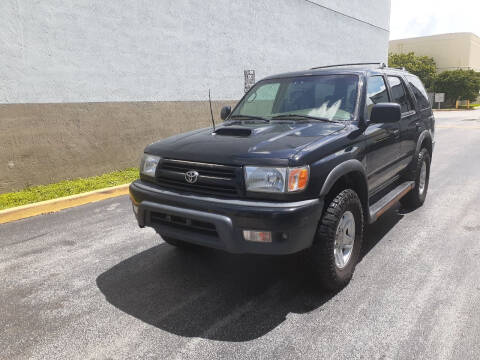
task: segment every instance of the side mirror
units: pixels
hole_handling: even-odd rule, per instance
[[[221,113],[220,115],[222,120],[224,120],[230,115],[231,111],[231,107],[229,106],[225,106],[221,109]]]
[[[396,122],[400,121],[401,117],[401,108],[399,104],[395,103],[378,103],[373,106],[370,117],[370,123],[389,123]]]

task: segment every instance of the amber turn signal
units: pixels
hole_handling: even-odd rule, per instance
[[[290,168],[288,174],[288,191],[290,192],[299,191],[305,189],[308,183],[309,175],[309,167]]]

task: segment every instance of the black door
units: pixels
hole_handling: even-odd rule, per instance
[[[401,132],[403,132],[404,141],[402,141],[402,147],[401,151],[407,156],[407,161],[411,161],[415,153],[418,136],[424,130],[431,127],[430,122],[433,121],[433,115],[427,93],[422,83],[418,77],[409,73],[405,78],[407,87],[411,90],[406,92],[410,93],[410,96],[414,100],[416,115],[407,118],[408,121],[403,121]]]
[[[366,148],[366,164],[369,192],[373,192],[394,177],[398,170],[398,163],[400,156],[400,130],[398,121],[392,123],[370,124],[364,132]],[[369,119],[372,106],[377,103],[381,103],[390,102],[390,100],[385,81],[383,76],[373,76],[368,79],[367,85],[366,112],[366,118]]]
[[[388,76],[388,80],[391,96],[391,101],[397,103],[401,106],[401,110],[402,114],[400,122],[400,148],[399,171],[400,171],[407,167],[411,161],[416,146],[417,128],[420,114],[415,109],[410,93],[407,88],[403,78],[399,76]]]

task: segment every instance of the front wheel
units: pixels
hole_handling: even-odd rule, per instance
[[[322,287],[328,290],[336,291],[346,286],[351,279],[360,255],[362,245],[364,222],[363,210],[361,202],[356,192],[350,189],[346,189],[339,193],[330,203],[327,207],[321,219],[313,245],[308,251],[309,262],[313,271],[317,276]]]

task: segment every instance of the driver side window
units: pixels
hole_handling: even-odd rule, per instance
[[[406,92],[405,86],[400,78],[395,76],[388,76],[388,79],[392,95],[393,100],[391,101],[398,103],[401,107],[401,113],[405,113],[413,109],[413,107],[410,101]]]
[[[383,76],[373,76],[368,79],[367,88],[366,107],[367,113],[367,117],[369,120],[373,105],[379,103],[384,103],[389,102],[388,94],[385,82]]]

